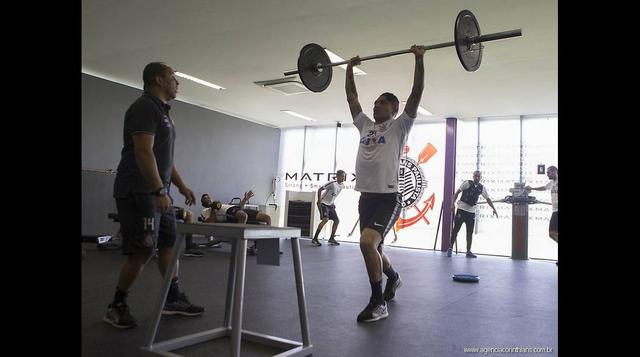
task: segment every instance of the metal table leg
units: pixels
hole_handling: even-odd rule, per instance
[[[226,292],[225,313],[223,322],[223,326],[227,328],[231,328],[232,307],[233,305],[235,289],[236,269],[236,256],[238,242],[235,239],[230,242],[232,247],[230,257],[230,258],[227,289]]]
[[[240,352],[242,332],[242,311],[244,288],[246,261],[247,239],[237,239],[237,244],[235,254],[235,271],[236,275],[235,280],[235,292],[232,316],[231,357],[240,357]]]
[[[292,251],[297,293],[299,313],[302,337],[304,347],[310,346],[310,342],[308,324],[308,320],[306,310],[306,303],[304,289],[304,285],[302,268],[300,251],[299,238],[291,238]]]
[[[171,260],[169,266],[165,272],[163,284],[161,288],[161,292],[156,301],[154,309],[153,319],[148,331],[145,347],[151,348],[155,339],[162,313],[162,310],[164,306],[174,272],[181,252],[184,246],[185,239],[183,234],[178,234],[176,237],[176,241],[173,248]]]

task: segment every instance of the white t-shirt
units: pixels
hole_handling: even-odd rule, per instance
[[[475,206],[476,205],[472,206],[466,203],[461,200],[458,200],[457,204],[458,208],[471,213],[475,213]],[[470,188],[470,184],[468,180],[465,180],[460,186],[458,190],[463,191],[469,188]],[[484,200],[489,199],[489,197],[486,191],[486,187],[483,185],[482,191],[481,195],[486,199]]]
[[[558,179],[554,180],[552,180],[548,182],[545,186],[546,190],[551,190],[552,211],[557,213],[558,209]]]
[[[354,124],[360,132],[360,140],[356,163],[356,181],[355,190],[360,192],[381,193],[395,193],[399,192],[398,181],[399,162],[410,131],[416,119],[403,112],[396,120],[390,119],[378,125],[361,111],[354,119]]]
[[[226,220],[226,212],[229,208],[233,206],[233,205],[222,204],[221,208],[217,211],[216,216],[216,221],[219,222],[225,222]],[[201,213],[201,214],[204,219],[205,220],[209,218],[211,214],[211,208],[204,208]]]
[[[321,197],[321,203],[329,206],[333,204],[336,198],[344,187],[344,183],[339,183],[336,181],[330,181],[323,186],[324,190]]]

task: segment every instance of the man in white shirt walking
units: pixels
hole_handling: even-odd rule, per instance
[[[339,219],[334,204],[336,198],[344,187],[343,183],[346,179],[346,173],[342,170],[338,170],[336,176],[336,180],[331,181],[320,187],[317,192],[318,194],[318,207],[322,220],[317,229],[311,243],[316,246],[321,246],[321,244],[318,240],[318,235],[328,220],[332,220],[333,222],[331,235],[328,241],[330,245],[340,245],[335,239],[335,234],[339,223]],[[322,191],[325,191],[323,195]]]

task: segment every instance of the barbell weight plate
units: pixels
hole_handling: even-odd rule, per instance
[[[323,64],[327,64],[331,62],[326,52],[322,46],[314,43],[306,44],[301,50],[298,60],[298,70],[300,78],[307,89],[314,92],[321,92],[325,90],[331,82],[332,76],[332,67],[327,67],[320,70],[316,70],[318,63]]]
[[[457,16],[454,28],[454,38],[456,51],[461,63],[466,70],[470,72],[476,71],[480,66],[482,58],[482,44],[478,44],[470,47],[467,41],[467,39],[481,35],[479,25],[474,15],[468,10],[462,10]]]

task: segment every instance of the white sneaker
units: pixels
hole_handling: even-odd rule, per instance
[[[362,312],[358,315],[357,320],[359,322],[373,322],[385,318],[389,316],[387,308],[387,304],[383,301],[383,304],[377,304],[373,302],[372,298],[369,303]]]

